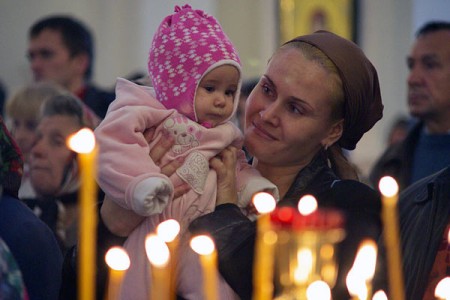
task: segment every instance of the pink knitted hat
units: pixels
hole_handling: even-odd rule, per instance
[[[160,25],[153,38],[148,61],[148,69],[156,94],[156,98],[168,109],[175,109],[180,113],[197,122],[198,121],[194,107],[195,92],[202,78],[211,70],[221,65],[227,64],[235,66],[239,70],[240,78],[237,92],[234,101],[233,115],[237,108],[242,75],[239,57],[235,48],[215,18],[200,10],[194,10],[188,4],[182,7],[176,6],[173,14],[166,17]]]

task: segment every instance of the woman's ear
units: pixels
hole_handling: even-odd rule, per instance
[[[322,141],[322,144],[326,150],[328,148],[332,145],[337,141],[339,140],[343,133],[344,123],[344,119],[341,119],[333,124],[330,129],[329,132],[328,136]]]

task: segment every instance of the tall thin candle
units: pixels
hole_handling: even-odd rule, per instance
[[[165,243],[158,235],[154,234],[149,234],[146,238],[145,243],[145,247],[147,256],[152,266],[151,271],[152,275],[151,290],[151,300],[169,300],[170,273],[169,265],[170,255],[168,247]]]
[[[274,243],[276,239],[276,234],[271,229],[270,213],[275,209],[276,202],[272,195],[264,192],[255,194],[253,198],[253,204],[260,215],[257,220],[257,237],[255,247],[255,257],[253,267],[253,286],[254,294],[253,298],[256,300],[267,300],[273,298],[273,259]]]
[[[203,277],[204,299],[209,300],[214,300],[218,299],[218,293],[217,264],[217,255],[214,244],[213,240],[209,237],[205,235],[199,235],[191,239],[190,245],[193,250],[200,255],[200,262],[202,266],[203,273]]]
[[[399,232],[399,226],[397,214],[398,190],[398,183],[391,177],[387,176],[382,178],[379,183],[379,188],[382,195],[382,216],[384,227],[384,238],[386,246],[386,252],[388,267],[389,290],[390,300],[404,300],[404,289],[402,261]]]
[[[93,300],[95,293],[95,269],[96,237],[97,215],[96,207],[97,193],[97,187],[95,179],[96,173],[96,167],[97,149],[95,145],[95,138],[91,129],[84,128],[68,138],[68,146],[74,151],[78,153],[78,159],[80,174],[79,209],[79,250],[80,258],[78,266],[78,299],[85,300]]]
[[[169,299],[174,300],[176,297],[176,281],[177,275],[178,253],[179,237],[180,227],[179,223],[175,219],[170,219],[160,223],[157,228],[157,233],[166,243],[168,247],[170,255],[170,261],[169,265],[170,271],[170,280]]]
[[[121,247],[116,246],[109,249],[105,256],[105,261],[109,267],[109,271],[108,286],[107,295],[106,299],[111,300],[115,300],[119,299],[122,282],[126,271],[130,265],[130,260],[128,255],[125,250]]]

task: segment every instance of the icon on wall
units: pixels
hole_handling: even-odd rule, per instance
[[[279,4],[280,30],[280,42],[283,43],[297,36],[311,33],[321,29],[330,31],[343,37],[356,42],[355,26],[356,20],[356,0],[280,0]]]

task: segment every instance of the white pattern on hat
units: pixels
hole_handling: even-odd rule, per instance
[[[200,10],[194,10],[188,4],[182,7],[176,6],[175,13],[166,17],[160,25],[153,39],[148,60],[148,69],[157,98],[168,109],[175,109],[180,113],[198,122],[194,108],[194,99],[196,90],[201,79],[210,71],[212,66],[217,67],[224,64],[230,64],[236,67],[240,73],[239,88],[242,80],[242,75],[239,57],[235,48],[215,18]],[[234,101],[235,111],[237,107],[239,93],[236,93]]]

